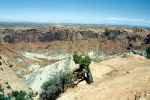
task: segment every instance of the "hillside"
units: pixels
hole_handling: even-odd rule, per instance
[[[42,87],[44,83],[56,77],[57,77],[60,83],[61,78],[64,73],[72,73],[80,66],[73,61],[73,54],[78,53],[84,56],[86,55],[90,57],[92,63],[90,66],[94,81],[91,85],[86,84],[86,82],[80,82],[77,86],[65,87],[61,95],[58,100],[119,100],[141,100],[137,98],[144,96],[148,100],[149,91],[150,69],[149,67],[150,61],[143,57],[138,55],[143,55],[143,52],[146,46],[148,47],[150,42],[150,38],[149,35],[150,31],[146,29],[140,28],[111,27],[87,26],[75,26],[55,26],[35,28],[26,28],[0,29],[0,53],[1,57],[0,62],[1,62],[0,69],[0,85],[5,91],[3,92],[7,95],[11,95],[11,91],[20,90],[24,90],[32,94],[31,98],[37,100],[41,97],[41,93],[44,93]],[[71,82],[73,80],[76,85],[77,81],[71,78]],[[52,93],[56,91],[48,89]],[[132,51],[134,54],[129,55]],[[56,90],[55,87],[52,89]],[[57,84],[58,85],[62,83]]]
[[[94,79],[94,83],[90,85],[89,85],[84,82],[80,83],[77,87],[72,89],[68,89],[66,93],[62,94],[60,98],[57,100],[150,100],[150,92],[149,94],[150,88],[150,69],[149,64],[150,66],[150,61],[140,56],[134,55],[130,56],[126,57],[128,58],[117,57],[107,60],[103,61],[99,63],[94,63],[90,66],[93,74]]]
[[[8,58],[2,55],[0,55],[0,86],[4,88],[5,94],[8,94],[12,92],[10,91],[17,90],[19,91],[22,90],[28,91],[29,89],[27,85],[26,85],[24,80],[22,78],[18,77],[16,73],[13,69],[14,66],[9,62]]]

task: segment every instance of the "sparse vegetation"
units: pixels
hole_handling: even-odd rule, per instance
[[[7,89],[11,89],[11,86],[9,85],[7,85]]]
[[[0,84],[0,100],[33,100],[31,94],[30,96],[27,92],[23,91],[11,91],[13,92],[9,95],[5,95],[4,90]]]
[[[93,79],[89,66],[91,62],[91,60],[89,56],[83,56],[75,54],[74,57],[73,55],[74,61],[75,63],[80,65],[80,68],[76,70],[76,74],[78,74],[76,76],[80,78],[82,79],[80,80],[87,80],[85,81],[89,84],[93,82]]]
[[[72,87],[74,84],[75,86],[74,81],[78,80],[77,79],[77,77],[74,77],[76,76],[72,73],[68,73],[60,72],[60,73],[56,75],[56,76],[52,78],[48,81],[46,82],[42,85],[42,89],[43,89],[41,94],[40,95],[40,99],[43,100],[56,100],[59,95],[65,91],[68,87]],[[80,55],[74,54],[73,57],[75,63],[80,65],[80,69],[84,72],[82,75],[83,77],[86,73],[87,77],[85,77],[85,80],[88,82],[86,83],[91,83],[93,80],[91,76],[92,76],[89,68],[89,64],[91,63],[91,59],[87,56],[84,56],[84,57]]]
[[[150,47],[149,47],[145,49],[146,57],[146,58],[150,59]]]
[[[30,96],[27,92],[23,91],[13,91],[12,94],[12,98],[14,98],[16,100],[32,100],[31,94]]]
[[[83,66],[89,66],[89,65],[91,62],[91,60],[89,56],[83,56],[75,54],[74,53],[73,58],[75,63],[80,65]]]
[[[11,97],[10,96],[6,96],[4,93],[4,89],[2,87],[0,83],[0,100],[11,100]]]
[[[65,91],[65,89],[71,86],[73,82],[73,77],[71,73],[64,73],[60,72],[61,74],[57,76],[57,75],[48,81],[43,84],[42,87],[43,90],[41,94],[40,95],[40,99],[43,100],[56,100],[59,95]]]
[[[77,55],[77,54],[76,52],[73,56],[73,59],[76,64],[79,64],[82,58],[82,56]]]

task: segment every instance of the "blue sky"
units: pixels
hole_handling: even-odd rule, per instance
[[[149,25],[150,27],[150,0],[0,0],[0,21],[18,21],[39,22],[50,22],[55,23],[53,22],[60,23],[86,23],[105,24],[109,23],[112,24],[123,24],[144,25]]]

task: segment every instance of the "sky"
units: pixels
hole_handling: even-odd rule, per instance
[[[21,22],[38,22],[59,23],[76,23],[95,24],[126,24],[131,25],[145,25],[150,26],[150,0],[0,0],[0,21]]]

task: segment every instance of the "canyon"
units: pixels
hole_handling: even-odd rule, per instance
[[[0,56],[1,60],[0,71],[0,83],[4,89],[6,95],[15,90],[20,90],[31,91],[35,94],[41,92],[41,88],[42,84],[50,79],[56,75],[58,75],[62,72],[71,72],[78,68],[78,65],[75,64],[73,60],[73,54],[77,52],[84,55],[88,55],[92,59],[92,63],[90,66],[91,71],[93,75],[94,81],[91,85],[85,83],[84,81],[78,84],[76,87],[67,89],[65,93],[61,94],[58,100],[92,100],[93,97],[96,100],[142,100],[139,98],[146,98],[143,100],[149,100],[149,70],[148,66],[150,61],[143,56],[144,49],[148,46],[150,38],[149,37],[150,31],[148,28],[121,26],[81,25],[50,25],[36,26],[32,26],[24,27],[0,27]],[[39,100],[39,95],[32,97],[36,100]],[[6,82],[10,85],[11,89],[7,89]],[[141,95],[145,93],[146,96]],[[136,51],[134,55],[134,51]]]

